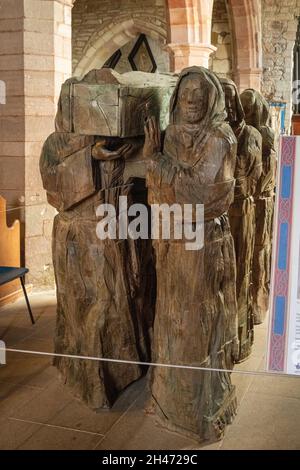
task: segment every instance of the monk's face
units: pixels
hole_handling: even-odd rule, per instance
[[[225,97],[225,103],[227,114],[227,120],[230,124],[234,124],[237,120],[236,96],[236,91],[234,87],[228,84],[223,86]]]
[[[256,124],[255,102],[254,97],[250,94],[251,93],[245,92],[241,94],[241,101],[245,115],[245,120],[247,124],[255,126]]]
[[[208,93],[206,87],[201,87],[201,83],[197,74],[191,74],[183,79],[180,85],[178,97],[178,104],[183,122],[190,124],[195,124],[200,123],[205,116],[207,112],[208,104]]]

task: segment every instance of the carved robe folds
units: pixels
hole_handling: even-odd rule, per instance
[[[255,196],[256,230],[254,251],[253,260],[253,301],[254,323],[259,324],[263,322],[268,311],[269,305],[269,300],[271,276],[272,233],[273,229],[274,203],[275,193],[274,195],[275,180],[276,162],[275,151],[271,148],[266,149],[263,144],[263,173],[259,183],[259,188]],[[264,142],[264,134],[262,129],[262,137]]]
[[[227,118],[234,132],[238,142],[237,155],[235,173],[236,183],[234,201],[229,210],[230,227],[234,241],[237,269],[236,290],[238,309],[238,323],[239,351],[237,362],[243,361],[250,355],[254,337],[254,320],[252,286],[252,269],[255,238],[255,210],[254,197],[262,170],[262,141],[260,133],[253,127],[245,124],[244,113],[235,83],[231,79],[223,78],[220,80],[225,94]]]
[[[92,159],[91,153],[95,138],[91,136],[82,136],[74,134],[57,132],[51,135],[44,145],[40,165],[44,186],[47,191],[49,202],[60,211],[54,220],[53,237],[53,258],[57,289],[57,321],[55,339],[55,353],[136,361],[150,360],[149,332],[152,324],[151,309],[144,303],[141,307],[143,315],[137,314],[137,294],[140,294],[140,287],[135,280],[141,278],[140,264],[132,261],[140,259],[134,242],[107,239],[100,241],[96,234],[96,209],[100,203],[111,202],[117,206],[118,196],[125,193],[122,178],[124,163],[122,159],[106,162],[99,162]],[[107,407],[111,405],[123,389],[142,375],[142,368],[134,364],[123,364],[60,357],[56,357],[54,363],[61,372],[64,382],[68,384],[80,398],[93,408]]]
[[[40,166],[44,186],[49,201],[59,212],[54,221],[53,238],[53,259],[57,288],[57,325],[55,337],[55,351],[61,354],[145,362],[151,360],[150,352],[155,296],[155,274],[153,264],[151,240],[100,240],[95,233],[97,224],[96,209],[102,203],[111,203],[118,211],[118,198],[122,195],[128,195],[128,205],[134,202],[147,202],[145,184],[140,184],[145,174],[144,162],[136,162],[141,142],[136,136],[143,133],[144,118],[153,111],[164,129],[169,121],[167,112],[169,99],[176,82],[176,77],[167,74],[158,75],[133,72],[121,75],[110,69],[91,70],[81,81],[74,78],[67,80],[62,86],[56,118],[56,132],[47,139],[42,152]],[[62,374],[64,381],[72,387],[77,395],[93,408],[111,406],[120,392],[144,373],[146,368],[135,364],[120,364],[112,362],[56,357],[54,362]],[[125,166],[124,156],[116,158],[116,150],[129,143],[133,150],[133,160]],[[93,153],[99,144],[100,156]],[[128,141],[120,138],[134,136]]]
[[[232,367],[237,344],[237,319],[235,285],[235,261],[233,241],[230,231],[227,212],[234,195],[234,173],[236,153],[236,140],[229,126],[224,121],[224,102],[221,89],[215,76],[204,68],[192,67],[182,72],[171,102],[171,123],[166,130],[163,151],[151,160],[147,180],[150,203],[205,204],[204,247],[199,251],[186,251],[185,240],[155,240],[157,283],[157,297],[154,330],[153,360],[158,363],[227,369]],[[153,368],[152,395],[155,410],[163,425],[170,429],[192,436],[199,440],[215,440],[222,436],[226,424],[230,423],[235,413],[235,395],[229,372],[223,372],[161,367]],[[186,124],[181,112],[183,97],[191,77],[193,87],[205,90],[208,108],[207,115],[197,125]]]
[[[251,354],[251,349],[254,339],[254,321],[252,301],[252,267],[255,237],[255,213],[254,196],[257,184],[261,174],[261,136],[253,127],[243,124],[237,136],[238,141],[237,162],[235,173],[236,183],[234,203],[230,206],[229,213],[230,225],[235,246],[237,269],[237,281],[236,288],[238,307],[238,317],[240,350],[238,362],[245,360]]]
[[[150,372],[152,399],[156,414],[164,426],[203,441],[220,439],[236,412],[236,398],[229,371],[239,356],[238,321],[236,295],[236,261],[228,214],[230,208],[233,228],[236,210],[239,218],[239,228],[245,236],[247,216],[252,212],[251,200],[257,176],[252,137],[246,125],[240,130],[243,137],[239,143],[240,160],[236,161],[237,140],[226,119],[224,96],[221,85],[215,74],[201,67],[192,67],[182,71],[174,88],[174,77],[147,77],[147,90],[136,94],[125,89],[134,76],[121,77],[111,71],[92,71],[80,82],[73,78],[63,85],[56,122],[56,132],[49,137],[44,146],[40,163],[42,177],[49,201],[59,212],[55,219],[53,234],[53,258],[57,288],[57,325],[55,339],[55,352],[65,355],[162,363],[173,367],[153,366]],[[144,193],[137,186],[145,175],[148,189],[148,203],[189,205],[204,204],[204,246],[195,250],[186,249],[186,239],[153,240],[157,282],[152,264],[151,240],[100,240],[96,233],[96,210],[100,203],[111,203],[118,209],[118,197],[128,193],[128,182],[133,184],[129,192],[129,202],[143,202]],[[110,407],[123,389],[144,374],[145,369],[134,363],[125,364],[70,357],[55,357],[55,363],[65,381],[91,408]],[[120,143],[120,137],[128,138],[140,131],[147,117],[143,162],[136,156],[131,161],[122,157],[108,160]],[[167,123],[166,104],[171,88],[170,121],[161,146],[160,133],[150,112]],[[140,104],[132,122],[126,120],[139,100]],[[247,263],[248,255],[238,251],[239,263]],[[243,335],[248,336],[249,324],[244,328],[244,316],[240,323]],[[137,79],[137,89],[143,87],[144,74]],[[103,139],[111,142],[111,148],[101,148]],[[152,333],[154,302],[156,302],[154,327]],[[239,295],[246,297],[244,284]],[[108,83],[110,94],[102,92]],[[154,133],[158,139],[153,148]],[[103,133],[111,138],[100,138]]]
[[[272,231],[273,225],[274,199],[274,195],[276,164],[276,154],[274,148],[274,132],[268,125],[269,117],[269,105],[262,95],[258,91],[251,89],[247,89],[241,95],[241,99],[245,114],[245,119],[248,124],[254,126],[260,133],[262,137],[262,173],[258,183],[254,198],[255,202],[256,225],[255,242],[253,260],[253,304],[254,320],[255,324],[259,324],[264,321],[269,305],[269,298],[271,274]]]

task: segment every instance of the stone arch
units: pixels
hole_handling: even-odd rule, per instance
[[[142,33],[151,37],[152,39],[160,41],[162,43],[166,43],[166,32],[158,26],[156,28],[152,23],[150,26],[146,20],[141,17],[134,19],[129,17],[118,23],[108,25],[97,32],[90,39],[84,51],[82,58],[75,67],[74,72],[75,76],[81,77],[90,70],[97,68],[101,68],[107,59],[117,50]]]
[[[227,4],[229,12],[233,41],[233,70],[234,78],[240,90],[251,87],[260,90],[261,86],[262,70],[262,45],[261,22],[261,5],[259,0],[228,0]]]
[[[195,64],[207,66],[210,54],[216,49],[211,45],[211,36],[213,0],[167,0],[169,24],[169,46],[174,55],[174,69],[179,70],[184,66]],[[260,88],[262,70],[261,12],[261,6],[259,0],[226,0],[230,19],[233,41],[233,72],[235,81],[241,90],[248,87]]]

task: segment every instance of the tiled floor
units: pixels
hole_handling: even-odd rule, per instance
[[[120,398],[112,410],[95,413],[74,398],[66,388],[61,384],[56,371],[51,365],[51,357],[12,352],[7,352],[7,365],[0,367],[0,449],[103,449],[107,450],[128,449],[174,450],[185,449],[300,449],[300,378],[280,377],[234,373],[233,380],[236,385],[239,405],[238,414],[234,422],[227,430],[223,440],[208,446],[200,447],[199,443],[158,427],[153,416],[145,414],[144,405],[147,400],[147,393],[144,380],[131,386]],[[30,298],[37,325],[31,326],[23,299],[0,310],[0,339],[4,340],[7,348],[51,352],[53,348],[52,341],[55,323],[55,293],[31,294]],[[266,325],[256,327],[256,340],[253,354],[249,360],[235,368],[241,371],[263,371],[266,345]]]

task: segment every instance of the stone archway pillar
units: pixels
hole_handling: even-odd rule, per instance
[[[36,287],[46,287],[52,284],[54,280],[52,264],[51,243],[51,238],[53,219],[55,212],[46,202],[46,197],[42,185],[39,169],[39,159],[42,146],[49,134],[54,131],[54,120],[56,112],[58,99],[62,83],[71,76],[72,72],[71,16],[72,0],[60,0],[46,1],[24,0],[24,115],[25,133],[24,137],[25,145],[25,173],[24,177],[25,185],[25,262],[30,270],[30,282]]]
[[[262,68],[252,68],[240,69],[238,68],[234,73],[234,80],[237,85],[239,90],[242,91],[248,88],[252,88],[258,90],[259,92],[261,88],[262,72],[263,72]]]
[[[10,208],[10,221],[16,218],[20,219],[22,228],[21,243],[22,261],[31,270],[28,278],[35,288],[54,285],[51,250],[51,233],[54,210],[47,204],[45,192],[43,189],[39,169],[39,159],[42,146],[46,138],[54,129],[54,120],[60,88],[63,81],[71,75],[71,16],[72,0],[20,0],[16,2],[6,0],[1,2],[0,15],[7,25],[5,31],[0,30],[0,81],[5,82],[6,93],[0,104],[0,165],[4,170],[0,172],[0,192],[5,198]]]
[[[178,72],[185,67],[195,65],[203,66],[208,68],[209,57],[216,49],[211,43],[212,12],[213,4],[213,0],[167,0],[169,23],[169,43],[167,47],[170,53],[171,70]]]
[[[227,2],[231,24],[233,43],[233,78],[237,85],[240,92],[247,88],[253,88],[260,91],[261,87],[262,73],[262,44],[261,21],[261,5],[259,0],[229,0]]]
[[[171,70],[175,72],[180,72],[183,68],[195,65],[203,66],[208,68],[210,54],[214,52],[217,48],[209,44],[181,44],[171,43],[166,47],[170,52],[170,60]]]

